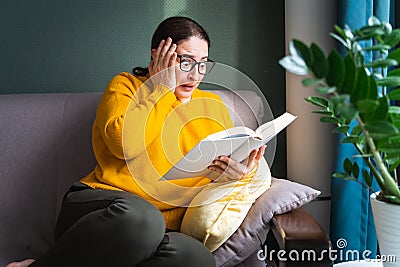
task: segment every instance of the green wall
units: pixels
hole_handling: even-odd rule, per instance
[[[72,92],[102,91],[113,76],[122,71],[131,71],[134,66],[147,66],[149,61],[149,50],[151,37],[156,27],[164,18],[175,15],[183,15],[191,17],[204,26],[211,38],[210,58],[238,69],[248,75],[259,87],[266,97],[275,116],[285,112],[285,81],[284,72],[277,62],[285,54],[284,39],[284,1],[245,0],[171,0],[165,1],[149,0],[2,0],[0,10],[0,94],[21,93]],[[286,176],[286,164],[284,134],[278,138],[278,149],[273,168],[274,174],[278,176]]]

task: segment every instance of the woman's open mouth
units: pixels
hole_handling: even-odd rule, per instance
[[[186,91],[193,91],[196,86],[196,84],[183,84],[178,87],[180,87]]]

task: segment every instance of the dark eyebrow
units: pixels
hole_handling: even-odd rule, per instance
[[[188,54],[182,54],[179,56],[187,57],[192,59],[195,60],[193,56]],[[202,59],[208,59],[208,56],[205,56],[200,59],[204,60]]]

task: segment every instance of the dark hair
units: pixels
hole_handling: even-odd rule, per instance
[[[166,19],[162,22],[158,26],[153,35],[151,43],[151,49],[156,49],[161,41],[166,40],[169,36],[172,40],[172,42],[178,45],[180,42],[188,39],[191,37],[195,36],[206,41],[209,48],[210,44],[210,40],[207,33],[202,26],[195,21],[187,17],[178,16],[174,16]],[[144,76],[148,74],[148,68],[136,67],[133,70],[133,74],[137,76]]]

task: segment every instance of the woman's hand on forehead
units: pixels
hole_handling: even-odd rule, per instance
[[[157,48],[158,49],[152,49],[152,60],[148,66],[150,77],[152,81],[154,86],[160,85],[165,86],[174,92],[176,85],[175,68],[170,68],[176,65],[176,60],[177,56],[176,49],[177,45],[172,43],[172,39],[170,37],[166,40],[162,40]]]

